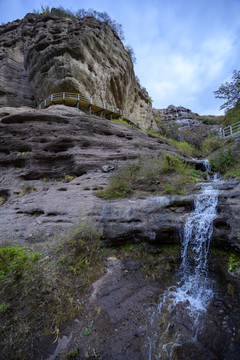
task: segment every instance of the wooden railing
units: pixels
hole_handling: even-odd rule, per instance
[[[220,130],[220,137],[225,138],[232,136],[233,136],[237,135],[240,131],[240,121],[238,122],[237,122],[231,125],[229,125],[221,129]]]
[[[139,124],[138,124],[137,120],[133,119],[131,115],[126,113],[122,110],[110,105],[95,98],[89,98],[79,93],[72,93],[64,92],[62,93],[56,93],[49,96],[38,105],[37,109],[43,109],[48,107],[54,104],[64,104],[69,106],[73,106],[81,110],[90,115],[95,115],[107,118],[112,120],[121,117],[129,123],[139,128]]]

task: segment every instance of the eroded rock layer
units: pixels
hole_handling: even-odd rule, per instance
[[[112,244],[120,244],[131,240],[144,241],[156,244],[175,244],[180,242],[177,233],[192,210],[196,194],[200,190],[201,184],[191,184],[191,195],[173,196],[143,196],[136,200],[125,199],[108,201],[101,200],[95,195],[95,191],[104,188],[108,182],[111,172],[104,172],[101,168],[116,169],[128,160],[133,160],[141,154],[173,153],[175,149],[167,140],[109,120],[79,114],[77,109],[61,106],[53,106],[45,110],[2,108],[0,112],[1,121],[0,160],[1,175],[0,184],[0,197],[6,201],[0,207],[2,221],[0,240],[5,241],[10,237],[11,242],[21,239],[23,244],[37,240],[41,242],[56,230],[61,231],[73,226],[82,217],[90,215],[103,230],[105,239]],[[239,214],[239,182],[228,181],[214,184],[219,190],[218,215],[214,222],[213,243],[220,248],[232,247],[239,251],[238,233],[240,233]]]
[[[34,233],[38,233],[38,241],[42,241],[49,233],[53,234],[55,228],[64,230],[78,221],[81,216],[89,214],[102,201],[94,195],[94,191],[103,188],[106,184],[111,172],[103,172],[101,168],[105,165],[115,169],[126,161],[134,159],[142,153],[174,152],[174,148],[168,141],[118,123],[97,117],[89,117],[82,115],[74,108],[55,105],[45,110],[4,108],[0,109],[0,130],[1,134],[0,147],[0,167],[1,171],[0,188],[0,198],[5,198],[5,203],[0,207],[2,230],[0,238],[7,240],[10,235],[11,244],[15,238],[22,240],[33,239]],[[9,236],[9,229],[14,222],[14,229]]]

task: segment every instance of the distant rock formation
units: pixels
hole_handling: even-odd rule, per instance
[[[179,127],[194,126],[198,126],[201,122],[195,117],[199,114],[194,113],[189,109],[185,108],[181,106],[177,107],[173,105],[169,105],[167,109],[153,109],[154,115],[158,117],[159,117],[160,120],[165,121],[169,121],[167,122],[173,121],[179,124]]]
[[[137,120],[140,126],[145,129],[150,127],[157,128],[154,120],[150,98],[147,92],[141,88],[135,76],[131,58],[117,34],[107,23],[101,22],[92,17],[86,17],[82,19],[66,18],[56,16],[54,10],[49,15],[35,14],[28,14],[21,20],[17,20],[0,27],[0,107],[7,106],[29,106],[34,107],[52,93],[63,92],[76,92],[88,97],[95,97],[104,102],[123,110]]]
[[[206,120],[208,117],[204,116],[200,116],[196,113],[194,113],[189,109],[185,108],[181,106],[177,107],[173,105],[169,105],[167,109],[153,109],[153,113],[158,124],[159,130],[161,133],[177,140],[183,140],[193,144],[196,146],[200,146],[203,139],[210,135],[219,135],[219,126],[214,124],[213,120],[211,124],[207,124]],[[211,118],[217,119],[217,117],[209,116]]]

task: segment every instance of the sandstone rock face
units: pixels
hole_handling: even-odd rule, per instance
[[[240,205],[240,187],[239,182],[235,181],[230,181],[219,185],[219,192],[220,190],[218,205],[218,216],[214,222],[214,239],[215,245],[228,248],[232,247],[239,251],[240,251],[240,243],[239,239],[240,229],[239,213]]]
[[[1,139],[0,144],[0,167],[1,171],[0,188],[0,194],[6,201],[0,208],[1,223],[0,240],[13,242],[17,239],[21,243],[41,242],[48,238],[49,234],[53,235],[55,231],[65,231],[78,222],[80,217],[85,217],[104,202],[95,196],[94,191],[103,188],[107,183],[112,172],[103,173],[102,166],[107,165],[115,169],[126,161],[134,159],[142,152],[150,153],[167,152],[173,152],[174,148],[168,141],[119,123],[97,117],[89,117],[82,115],[74,108],[56,105],[44,110],[25,108],[0,108],[0,115],[1,119],[0,124]]]
[[[159,119],[158,124],[160,132],[166,133],[168,137],[171,137],[181,141],[186,141],[195,145],[198,146],[200,145],[201,141],[209,135],[219,135],[219,125],[206,125],[201,121],[197,119],[198,114],[194,113],[190,110],[180,106],[178,107],[171,105],[166,109],[153,109],[154,116]]]
[[[99,21],[91,17],[87,17],[80,20],[55,17],[54,12],[49,15],[27,14],[24,19],[0,26],[0,59],[1,63],[0,78],[0,106],[35,106],[52,93],[63,92],[72,92],[79,93],[90,98],[94,98],[123,110],[137,120],[140,126],[145,129],[150,127],[156,128],[148,93],[142,89],[135,78],[132,61],[118,36],[108,24]]]
[[[21,29],[22,27],[22,21],[17,20],[9,24],[0,26],[0,107],[5,106],[14,106],[16,107],[25,105],[35,107],[36,103],[32,89],[28,80],[27,72],[24,66],[24,42]]]
[[[153,244],[179,244],[181,241],[180,231],[194,206],[197,195],[193,185],[191,195],[185,196],[160,196],[150,197],[133,201],[125,199],[102,203],[100,208],[96,208],[94,213],[103,228],[106,235],[106,239],[112,243],[120,243],[133,240],[149,242]],[[214,221],[212,241],[212,245],[224,249],[231,248],[240,251],[240,242],[238,238],[240,231],[239,211],[240,205],[240,189],[239,182],[235,181],[224,182],[220,181],[213,186],[219,190],[219,196],[217,210],[218,214]],[[199,192],[199,185],[197,185],[198,190]]]

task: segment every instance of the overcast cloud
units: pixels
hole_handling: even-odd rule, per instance
[[[98,11],[105,11],[115,20],[123,25],[126,39],[125,43],[131,45],[135,52],[137,60],[135,71],[141,83],[148,91],[153,100],[153,107],[158,108],[165,108],[171,104],[184,106],[200,114],[220,114],[219,107],[222,103],[219,99],[215,99],[213,91],[218,89],[221,84],[231,78],[234,69],[240,69],[239,59],[240,51],[240,0],[201,0],[197,1],[189,0],[122,0],[118,2],[111,0],[85,0],[81,1],[73,0],[64,1],[60,0],[41,1],[29,0],[0,0],[0,23],[24,17],[26,13],[36,9],[40,9],[41,4],[51,7],[63,6],[75,11],[80,8],[92,8]]]

